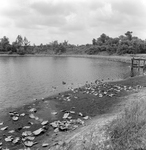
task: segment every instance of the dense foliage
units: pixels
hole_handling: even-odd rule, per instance
[[[88,53],[93,54],[97,53],[97,51],[106,51],[110,54],[116,53],[121,55],[122,54],[131,54],[142,53],[146,53],[146,41],[144,40],[139,39],[138,37],[134,37],[133,38],[132,33],[131,31],[127,31],[125,34],[125,35],[126,36],[122,35],[117,38],[112,38],[103,33],[99,38],[95,39],[92,40],[92,44],[95,46],[99,46],[98,47],[96,52],[95,49],[90,49],[90,53],[88,50]]]
[[[41,44],[37,46],[34,43],[33,47],[25,36],[24,38],[20,35],[18,35],[15,41],[10,44],[9,40],[5,35],[4,37],[0,39],[0,53],[10,53],[8,54],[16,53],[21,55],[28,54],[34,54],[38,53],[43,54],[43,53],[48,54],[60,54],[64,53],[75,54],[88,54],[90,55],[97,54],[100,52],[106,52],[110,54],[115,54],[115,53],[120,55],[125,54],[131,54],[142,53],[146,53],[146,41],[144,40],[142,40],[137,37],[132,36],[132,32],[131,31],[127,31],[125,34],[115,38],[110,37],[103,33],[104,34],[101,34],[99,38],[95,39],[95,37],[92,41],[92,44],[80,45],[81,46],[70,44],[69,45],[68,41],[65,41],[61,43],[60,43],[57,41],[50,42],[49,44],[44,44],[46,45]]]

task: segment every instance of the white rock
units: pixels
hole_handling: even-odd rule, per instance
[[[15,131],[16,130],[11,130],[7,133],[14,133]]]
[[[1,122],[0,125],[3,125],[3,122]]]
[[[58,128],[54,129],[55,134],[57,132],[59,132],[59,128]]]
[[[12,136],[9,136],[4,139],[6,140],[4,141],[9,142],[13,140]]]
[[[80,112],[79,111],[79,116],[83,117],[82,116],[84,115]]]
[[[50,144],[47,143],[44,143],[43,142],[42,147],[46,147]]]
[[[32,119],[37,118],[33,115],[35,114],[31,114],[28,116]]]
[[[32,132],[30,131],[24,131],[22,134],[22,136],[28,136],[32,135]]]
[[[20,139],[20,137],[16,137],[13,141],[14,144],[18,143]]]
[[[85,120],[89,119],[89,116],[86,116],[82,118],[86,119]]]
[[[41,128],[37,130],[32,133],[37,136],[37,135],[41,134],[44,130],[45,129]]]
[[[51,112],[52,115],[57,115],[57,112]]]
[[[29,126],[24,126],[23,129],[29,129],[31,127]]]
[[[44,125],[48,124],[48,121],[44,121],[40,124]]]
[[[76,112],[74,111],[70,111],[70,113],[74,114]]]
[[[70,113],[65,113],[63,117],[63,119],[64,119],[68,118],[69,114]]]
[[[9,150],[11,149],[5,148],[1,149],[4,150]]]
[[[99,94],[99,97],[103,97],[103,95],[101,94]]]
[[[3,126],[0,130],[3,131],[8,129],[8,126],[4,127]]]
[[[38,118],[40,117],[36,117],[33,119],[41,121],[43,120]]]
[[[17,121],[19,118],[16,116],[14,116],[13,115],[12,120]]]
[[[55,120],[55,122],[50,123],[51,126],[55,128],[59,127],[58,126],[58,124]]]
[[[21,113],[23,114],[20,114],[20,116],[25,116],[25,113]]]
[[[28,111],[31,112],[36,112],[38,110],[36,108],[32,108]]]
[[[34,142],[30,141],[25,141],[24,144],[25,146],[32,147],[34,144]]]
[[[24,138],[26,139],[24,140],[28,140],[32,141],[36,138],[33,136],[28,136]]]

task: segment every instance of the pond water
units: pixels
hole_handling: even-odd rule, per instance
[[[82,85],[86,83],[86,81],[93,82],[97,79],[112,80],[122,79],[126,78],[130,76],[130,68],[128,64],[119,62],[114,62],[102,59],[89,58],[67,57],[0,57],[0,109],[11,107],[16,107],[23,104],[31,101],[36,98],[38,99],[44,97],[66,90],[70,87],[77,87]],[[66,82],[66,84],[62,84],[62,81]]]

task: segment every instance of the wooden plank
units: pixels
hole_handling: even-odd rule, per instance
[[[138,60],[146,60],[146,59],[142,58],[133,58],[131,59]]]

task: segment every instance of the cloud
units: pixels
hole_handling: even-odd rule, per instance
[[[146,11],[145,7],[146,9],[146,4],[144,0],[139,1],[135,0],[121,0],[117,1],[116,0],[113,4],[112,2],[112,9],[116,11],[122,13],[120,14],[125,14],[129,16],[134,16],[132,17],[136,16],[141,17],[139,16],[144,16],[146,15]]]
[[[96,0],[27,0],[23,1],[17,0],[5,0],[0,2],[0,29],[2,35],[10,36],[10,38],[19,35],[17,34],[21,34],[25,36],[33,42],[40,43],[45,43],[53,39],[60,40],[64,39],[68,40],[73,43],[87,43],[91,42],[93,38],[97,38],[103,33],[104,33],[110,36],[118,36],[124,33],[129,30],[141,38],[145,38],[145,29],[146,23],[145,19],[146,13],[146,1],[144,0]],[[40,36],[40,38],[36,38],[36,36]]]
[[[54,1],[43,1],[45,2],[40,1],[38,2],[34,2],[36,3],[31,4],[31,8],[35,10],[35,12],[46,16],[51,15],[55,16],[58,15],[66,15],[64,16],[68,15],[74,10],[71,4],[67,2],[63,2],[59,1],[57,3]]]

